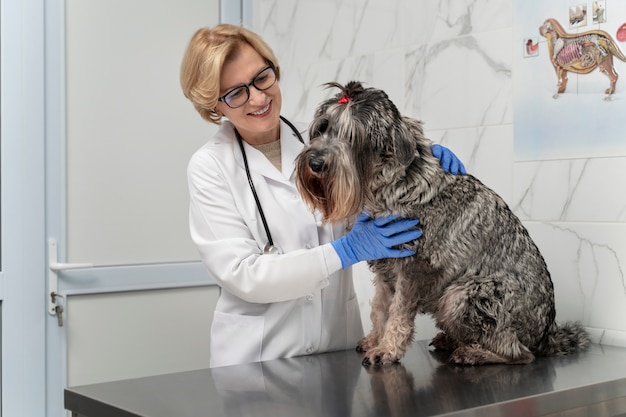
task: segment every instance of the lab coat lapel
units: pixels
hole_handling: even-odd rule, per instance
[[[295,161],[298,155],[304,146],[300,141],[297,136],[287,124],[281,121],[281,161],[282,173],[280,173],[268,159],[259,151],[244,141],[243,143],[247,158],[250,171],[258,173],[268,178],[287,184],[294,174],[295,170]],[[243,170],[245,167],[239,145],[235,144],[235,156]],[[300,131],[306,143],[306,129]]]
[[[265,156],[264,154],[244,141],[243,143],[247,158],[250,171],[253,172],[258,173],[268,178],[278,181],[285,181],[281,174]],[[243,170],[245,168],[242,155],[238,144],[236,144],[236,152],[238,152],[237,159],[240,163]]]

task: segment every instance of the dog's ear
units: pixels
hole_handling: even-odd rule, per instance
[[[391,136],[396,159],[401,165],[408,166],[414,160],[416,152],[415,142],[408,127],[404,122],[397,125],[392,129]]]

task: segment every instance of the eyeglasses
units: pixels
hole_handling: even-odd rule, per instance
[[[250,96],[249,86],[254,86],[259,91],[264,91],[272,87],[275,83],[277,79],[274,67],[270,65],[259,72],[248,84],[237,87],[229,91],[217,100],[223,102],[231,108],[237,108],[243,106],[248,100]]]

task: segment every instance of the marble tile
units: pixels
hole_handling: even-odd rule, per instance
[[[433,129],[451,128],[512,123],[511,96],[512,92],[510,40],[511,33],[509,29],[503,29],[497,33],[481,34],[426,44],[410,48],[407,52],[407,106],[411,112],[422,115]]]
[[[289,1],[253,1],[254,25],[253,29],[262,34],[264,38],[273,48],[284,64],[310,63],[320,60],[341,60],[347,57],[384,50],[396,47],[402,43],[402,33],[399,21],[401,0],[359,0],[338,2],[331,0],[318,0],[314,2],[305,0]]]
[[[605,345],[615,346],[622,347],[626,347],[626,331],[622,331],[609,329],[586,327],[586,329],[590,337],[590,340],[594,343]]]
[[[600,158],[544,161],[518,162],[514,164],[514,203],[515,211],[520,218],[547,221],[621,222],[626,222],[626,186],[626,158]]]
[[[404,64],[404,54],[402,50],[392,50],[366,55],[362,55],[334,61],[324,61],[306,66],[299,66],[283,72],[280,83],[283,96],[283,113],[297,120],[309,122],[313,116],[315,109],[319,103],[337,92],[337,89],[326,89],[324,84],[331,81],[335,81],[344,84],[352,80],[357,80],[363,82],[365,86],[383,89],[400,109],[402,105],[404,96]]]
[[[510,185],[513,179],[512,161],[513,155],[513,134],[511,125],[489,126],[474,128],[429,131],[429,123],[425,121],[426,134],[430,139],[451,149],[461,160],[469,173],[475,176],[496,192],[510,205],[513,200],[513,193]]]
[[[623,347],[626,347],[626,331],[618,331],[610,329],[602,329],[599,339],[597,343],[608,345]]]
[[[533,221],[524,223],[533,239],[543,254],[553,279],[557,309],[557,320],[581,320],[585,326],[622,331],[626,331],[626,290],[626,225],[622,223],[547,223]]]
[[[427,39],[431,41],[445,39],[511,27],[512,21],[512,3],[508,1],[468,0],[440,0],[438,1],[407,1],[404,5],[404,18],[406,22],[406,38],[410,41]]]

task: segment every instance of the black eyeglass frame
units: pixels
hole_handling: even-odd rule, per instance
[[[278,79],[276,72],[275,66],[270,62],[269,65],[258,72],[252,79],[249,83],[238,86],[230,90],[222,96],[218,98],[218,101],[225,103],[228,107],[233,108],[237,108],[241,107],[247,103],[250,97],[250,86],[254,86],[258,91],[265,91],[273,87]],[[246,100],[241,104],[237,106],[232,106],[226,101],[226,97],[233,92],[242,88],[244,88],[247,96]],[[274,75],[274,82],[267,87],[262,89],[256,86],[255,82],[260,75],[270,68]]]

